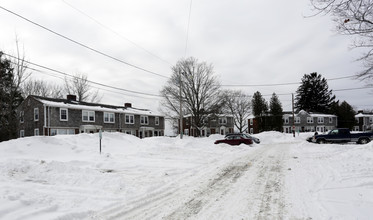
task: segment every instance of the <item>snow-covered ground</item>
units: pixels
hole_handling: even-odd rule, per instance
[[[34,137],[24,138],[0,143],[0,219],[373,219],[373,143],[363,145],[349,144],[341,145],[331,144],[319,145],[306,142],[305,138],[312,134],[302,134],[293,138],[292,135],[273,132],[267,132],[256,135],[261,139],[261,144],[233,146],[223,144],[214,146],[214,140],[222,138],[219,134],[206,138],[196,138],[186,137],[182,140],[177,138],[161,137],[141,139],[128,135],[116,133],[103,133],[102,154],[99,154],[99,134],[83,134],[72,136]]]

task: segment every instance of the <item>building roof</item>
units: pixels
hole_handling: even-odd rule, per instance
[[[152,110],[145,109],[141,109],[130,107],[109,105],[96,103],[82,102],[73,100],[65,99],[60,99],[52,98],[37,96],[30,96],[32,97],[36,100],[47,106],[53,107],[57,107],[71,109],[89,110],[94,111],[108,112],[119,113],[136,114],[140,115],[157,116],[164,117],[159,115],[158,115],[151,111]]]
[[[294,113],[295,116],[297,117],[302,114],[304,115],[305,114],[310,116],[308,117],[337,117],[337,116],[332,114],[328,114],[312,112],[307,112],[304,110],[299,111],[298,113]],[[293,115],[293,113],[289,111],[284,111],[283,114],[283,116],[288,117],[292,117]],[[251,119],[256,117],[254,115],[250,115],[248,118]]]
[[[362,112],[358,113],[359,114],[355,115],[355,118],[368,117],[373,117],[373,113],[360,113]]]

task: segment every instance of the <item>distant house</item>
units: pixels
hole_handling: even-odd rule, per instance
[[[86,133],[94,133],[100,130],[111,132],[116,131],[134,135],[141,138],[155,136],[164,136],[164,117],[153,113],[149,110],[133,108],[131,104],[126,102],[124,106],[116,106],[76,101],[76,96],[68,95],[66,99],[56,99],[37,96],[28,96],[17,109],[17,113],[19,117],[19,137],[44,135],[45,136]]]
[[[283,119],[283,126],[282,131],[285,133],[291,133],[293,129],[293,120],[294,122],[294,128],[296,132],[325,132],[333,129],[337,127],[337,115],[318,113],[307,112],[302,110],[294,114],[294,119],[292,112],[284,112]],[[248,120],[248,125],[249,123],[248,129],[249,133],[259,133],[259,129],[258,122],[254,116],[250,116]]]
[[[355,115],[356,122],[356,126],[354,128],[355,131],[361,131],[372,130],[373,128],[373,112],[367,113],[369,112],[365,112],[361,110],[357,112],[359,113]]]
[[[293,119],[296,132],[324,132],[331,130],[337,127],[338,120],[336,115],[320,113],[316,113],[308,112],[302,110],[294,115],[294,119],[292,113],[286,112],[283,116],[284,123],[283,126],[283,132],[288,133],[292,133]]]
[[[204,125],[201,129],[200,131],[201,136],[208,136],[212,134],[219,134],[223,135],[234,132],[234,125],[233,116],[227,115],[211,115],[204,121]],[[189,115],[185,115],[183,119],[183,125],[184,135],[193,136],[198,136],[198,132],[196,127],[194,125],[194,120],[193,116]]]

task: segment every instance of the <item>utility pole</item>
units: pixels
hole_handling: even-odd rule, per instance
[[[179,96],[180,98],[179,103],[180,101],[180,116],[179,123],[180,135],[180,139],[184,138],[183,137],[183,119],[182,104],[182,72],[181,70],[179,75],[180,83],[180,92]]]
[[[293,120],[292,127],[293,137],[295,137],[295,122],[294,107],[294,95],[292,92],[292,110]]]

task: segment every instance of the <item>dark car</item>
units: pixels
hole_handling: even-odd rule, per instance
[[[231,134],[233,135],[228,135],[223,139],[221,140],[217,140],[216,139],[215,144],[225,143],[231,145],[236,145],[245,144],[249,145],[253,144],[253,140],[244,136],[237,134]]]
[[[321,144],[326,143],[340,143],[355,142],[358,144],[364,144],[368,143],[373,140],[373,132],[369,132],[351,133],[349,129],[347,128],[338,128],[330,131],[326,134],[317,135],[313,136],[312,141],[312,142]]]
[[[252,139],[252,141],[258,144],[260,143],[260,139],[252,136],[248,134],[244,133],[229,133],[231,134],[227,134],[225,137],[232,135],[240,135],[245,138]]]

